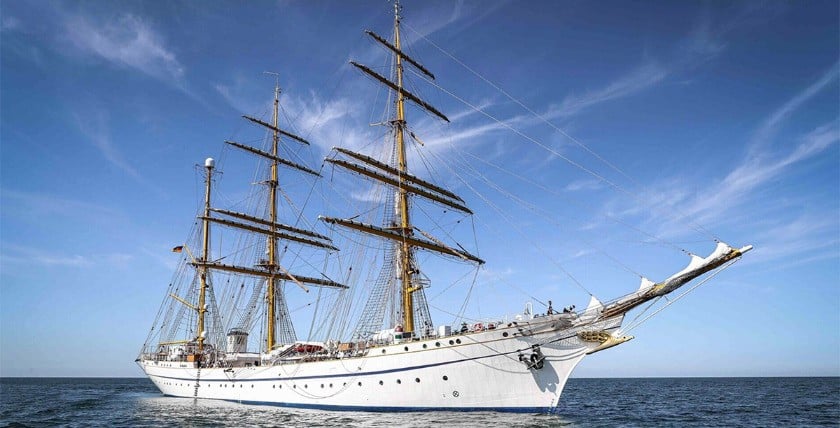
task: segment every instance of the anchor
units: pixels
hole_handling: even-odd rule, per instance
[[[532,352],[529,357],[522,353],[519,353],[518,357],[520,361],[524,363],[528,369],[532,369],[539,370],[544,367],[544,363],[545,357],[541,351],[539,345],[532,345]]]

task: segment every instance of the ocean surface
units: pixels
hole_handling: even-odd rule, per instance
[[[277,407],[240,405],[235,403],[163,397],[148,379],[141,378],[0,378],[0,427],[87,426],[142,426],[235,427],[243,426],[370,427],[453,427],[500,426],[513,427],[672,426],[677,427],[696,426],[705,427],[840,426],[840,377],[823,378],[656,378],[634,379],[569,379],[556,414],[512,414],[488,412],[364,413],[286,409]]]

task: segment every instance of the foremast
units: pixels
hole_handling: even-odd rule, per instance
[[[212,158],[207,160],[205,207],[202,216],[203,243],[201,257],[191,262],[199,271],[200,279],[199,303],[196,309],[198,313],[198,349],[202,349],[206,334],[204,329],[206,306],[207,278],[209,271],[216,270],[261,278],[266,282],[266,326],[265,349],[268,354],[278,346],[277,333],[278,320],[277,315],[281,281],[291,281],[308,293],[307,285],[342,288],[347,286],[327,278],[309,277],[291,273],[281,266],[278,251],[278,240],[283,239],[290,242],[331,251],[337,251],[330,238],[315,232],[281,223],[278,214],[279,167],[283,166],[311,175],[321,177],[318,172],[280,156],[281,135],[299,143],[308,145],[309,141],[279,127],[279,104],[280,86],[275,84],[272,123],[248,116],[243,118],[272,131],[271,148],[269,152],[233,141],[224,141],[230,145],[258,156],[269,161],[269,178],[264,182],[268,187],[268,218],[212,207],[210,201],[213,164]],[[240,266],[224,264],[211,260],[209,253],[210,223],[263,235],[266,240],[266,258],[253,266]]]
[[[394,54],[395,82],[380,75],[368,67],[353,61],[349,62],[363,72],[391,89],[396,94],[394,118],[389,122],[394,131],[396,159],[396,167],[378,161],[370,157],[341,148],[334,149],[340,154],[349,157],[351,161],[328,157],[328,162],[396,188],[395,225],[380,227],[351,220],[331,217],[320,217],[324,221],[394,241],[397,248],[396,266],[400,283],[400,306],[403,337],[411,337],[416,332],[413,294],[423,288],[422,282],[414,279],[420,273],[414,261],[415,248],[420,248],[483,265],[484,261],[462,249],[453,248],[417,228],[411,222],[410,195],[419,196],[465,213],[472,214],[460,197],[444,189],[410,174],[407,159],[405,134],[407,129],[405,109],[406,99],[445,121],[450,122],[445,115],[404,88],[404,63],[408,63],[433,80],[435,76],[402,50],[400,32],[401,15],[399,1],[394,1],[394,39],[393,44],[368,29],[367,34]],[[415,236],[415,230],[419,231],[426,239]]]

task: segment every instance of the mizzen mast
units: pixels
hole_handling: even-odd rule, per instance
[[[204,216],[202,227],[202,248],[200,260],[203,264],[208,262],[209,254],[210,224],[208,220],[210,211],[210,206],[212,175],[215,164],[213,158],[208,158],[205,162],[206,175],[205,178],[205,193]],[[199,275],[200,283],[198,302],[196,309],[198,314],[197,327],[197,354],[202,355],[204,348],[204,342],[206,337],[205,320],[205,315],[207,311],[206,297],[208,285],[207,277],[208,275],[208,268],[204,265],[200,267]]]

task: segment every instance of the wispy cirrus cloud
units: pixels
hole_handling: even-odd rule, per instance
[[[20,264],[44,266],[50,267],[55,266],[80,267],[90,267],[94,264],[89,257],[78,255],[64,255],[37,253],[29,254],[8,254],[4,252],[0,254],[0,261],[4,264]]]
[[[17,18],[13,16],[7,16],[0,17],[0,31],[14,31],[20,29],[22,26],[21,21]]]
[[[99,264],[111,267],[126,267],[134,257],[128,254],[122,253],[94,254],[85,255],[77,254],[63,254],[43,249],[7,243],[3,243],[0,255],[0,264],[10,264],[31,266],[85,268],[93,267]]]
[[[568,95],[559,105],[551,107],[544,116],[548,118],[563,118],[572,116],[590,107],[609,101],[633,95],[651,87],[665,79],[672,71],[654,62],[648,62],[640,66],[602,88],[590,91],[580,95]]]
[[[751,137],[746,157],[743,162],[735,167],[711,190],[701,193],[693,203],[687,206],[685,211],[687,215],[702,222],[712,221],[716,219],[715,211],[721,206],[731,206],[741,200],[744,195],[769,181],[781,175],[797,164],[821,153],[840,140],[840,130],[836,119],[816,127],[796,140],[793,149],[781,153],[768,150],[769,145],[775,137],[776,130],[783,126],[788,119],[809,100],[838,80],[838,73],[840,62],[833,65],[819,78],[787,101],[763,120]]]
[[[639,65],[612,80],[602,87],[579,94],[570,94],[558,104],[550,107],[543,116],[547,119],[569,118],[597,105],[635,95],[661,84],[676,74],[690,70],[722,54],[726,48],[725,36],[755,15],[755,11],[745,9],[734,14],[733,18],[716,23],[706,10],[699,16],[695,24],[686,37],[675,44],[674,53],[664,60],[646,59]]]
[[[786,102],[765,119],[753,135],[750,148],[750,152],[754,154],[766,146],[774,136],[780,125],[794,112],[806,102],[825,89],[826,86],[837,80],[840,69],[840,60],[824,73],[821,77],[795,96]]]
[[[837,213],[819,213],[814,211],[791,218],[790,214],[767,217],[764,221],[757,221],[754,213],[756,209],[763,211],[775,209],[787,212],[801,201],[774,201],[776,208],[771,208],[770,202],[756,199],[770,183],[776,183],[808,161],[816,158],[840,142],[840,122],[836,119],[815,126],[786,145],[786,150],[768,149],[777,131],[814,96],[826,90],[837,77],[835,64],[829,71],[796,94],[761,121],[751,137],[747,155],[718,181],[704,184],[698,193],[696,184],[670,178],[650,187],[641,197],[646,200],[651,197],[651,206],[666,207],[650,214],[647,223],[659,225],[656,235],[670,239],[684,234],[685,222],[718,225],[729,222],[748,222],[752,227],[748,234],[757,247],[754,263],[785,259],[789,261],[794,255],[810,261],[820,260],[837,253],[838,239],[825,239],[838,231]],[[621,213],[626,216],[640,214],[637,208]],[[750,214],[737,215],[738,211]]]
[[[129,164],[114,145],[110,137],[108,126],[108,114],[103,110],[98,110],[82,115],[77,113],[74,118],[78,127],[81,132],[88,140],[108,161],[133,178],[138,179],[140,176],[136,169]]]
[[[756,250],[755,255],[745,259],[744,263],[761,263],[769,261],[779,261],[773,265],[773,269],[786,268],[799,264],[829,259],[837,257],[840,249],[840,241],[837,237],[838,224],[836,219],[811,213],[805,213],[786,222],[775,224],[761,231],[755,238],[760,244]]]
[[[840,130],[836,121],[821,125],[799,138],[795,146],[787,152],[748,158],[735,167],[716,183],[705,185],[703,191],[696,193],[689,189],[697,186],[670,180],[663,184],[654,186],[642,197],[646,199],[650,196],[653,206],[666,207],[674,207],[666,218],[663,210],[654,213],[650,223],[662,225],[656,235],[663,237],[673,237],[682,234],[686,218],[695,224],[718,224],[722,221],[745,221],[747,219],[732,215],[755,201],[753,195],[768,183],[776,181],[800,164],[816,157],[840,141]],[[639,213],[639,209],[634,208],[621,214]],[[766,228],[774,228],[778,226],[767,225]]]
[[[140,17],[130,14],[124,14],[115,20],[106,22],[93,22],[92,18],[80,15],[66,15],[61,24],[66,38],[79,53],[101,58],[115,65],[136,70],[158,79],[173,83],[177,82],[184,76],[185,70],[175,55],[165,44],[162,36]]]
[[[830,122],[817,127],[807,134],[801,137],[794,149],[785,154],[775,157],[756,156],[750,158],[729,173],[715,190],[713,194],[707,195],[703,202],[698,203],[689,210],[692,214],[703,216],[713,206],[731,202],[753,189],[780,175],[795,164],[813,157],[824,151],[840,139],[840,130],[838,130],[837,122]]]
[[[595,179],[584,179],[570,182],[569,184],[565,186],[565,190],[570,192],[583,191],[592,191],[601,189],[605,187],[605,185],[602,181]]]
[[[119,148],[114,144],[109,127],[110,118],[107,111],[98,107],[89,108],[81,108],[82,112],[74,112],[73,118],[79,131],[92,146],[110,163],[137,182],[160,195],[166,194],[161,188],[153,184],[136,169],[123,155]]]
[[[120,212],[109,207],[80,200],[61,197],[55,194],[39,192],[24,192],[5,187],[0,189],[0,199],[4,205],[3,215],[14,214],[24,215],[28,217],[37,216],[48,216],[53,217],[58,215],[67,216],[76,216],[88,218],[92,217],[99,218],[114,218],[123,216]]]

